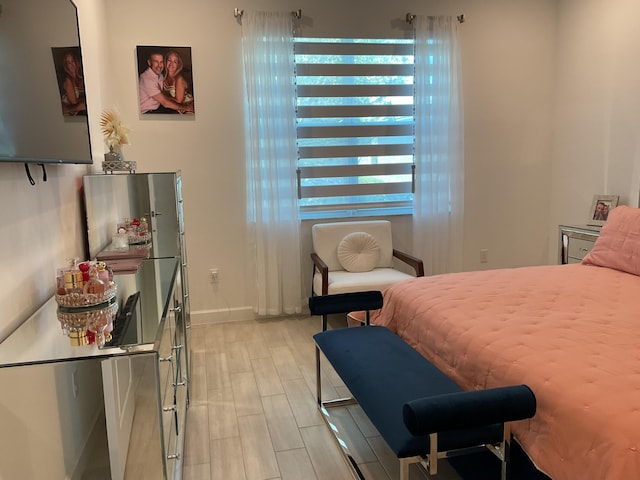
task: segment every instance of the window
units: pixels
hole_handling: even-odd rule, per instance
[[[335,39],[295,38],[296,81],[297,85],[298,193],[302,218],[313,218],[410,213],[412,208],[414,124],[413,41],[400,39]]]

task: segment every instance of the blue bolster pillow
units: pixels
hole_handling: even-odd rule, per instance
[[[381,291],[367,291],[363,292],[353,292],[320,296],[313,296],[309,298],[309,307],[312,315],[320,315],[346,313],[353,311],[366,310],[376,310],[381,308],[383,304],[383,299]]]
[[[466,391],[439,395],[413,400],[403,405],[403,418],[405,425],[411,434],[418,436],[455,429],[472,428],[530,418],[536,413],[536,399],[531,389],[525,385],[518,385],[474,391]]]

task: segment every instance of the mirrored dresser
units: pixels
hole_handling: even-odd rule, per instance
[[[139,258],[178,258],[182,281],[181,285],[184,302],[182,307],[186,325],[190,326],[189,280],[184,216],[182,175],[180,171],[104,175],[102,174],[87,175],[83,176],[84,201],[85,205],[87,240],[90,258],[95,258],[108,262],[115,267],[123,262],[127,267],[127,257],[135,256],[140,252]],[[118,248],[113,242],[117,227],[127,220],[133,221],[135,219],[144,222],[148,230],[148,241],[135,242],[128,248]],[[190,358],[185,358],[185,367],[189,374],[190,366]]]
[[[133,480],[142,478],[165,479],[181,479],[188,395],[188,376],[186,365],[188,354],[188,326],[185,314],[180,258],[143,259],[136,273],[114,275],[117,290],[116,301],[118,305],[110,340],[101,347],[94,344],[83,345],[63,332],[61,312],[54,296],[4,341],[0,345],[0,382],[4,373],[14,369],[40,369],[56,364],[72,365],[76,362],[92,363],[101,377],[106,449],[93,454],[92,462],[104,461],[108,466],[108,478]],[[39,393],[39,384],[21,386],[37,398]],[[74,396],[86,386],[73,377]],[[24,478],[29,478],[29,466],[25,464]],[[42,398],[43,408],[52,402],[46,398]],[[73,434],[62,427],[62,437]],[[81,475],[81,478],[98,478],[94,476]],[[29,375],[20,375],[28,383]]]

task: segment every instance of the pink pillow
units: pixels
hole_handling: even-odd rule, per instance
[[[618,206],[611,211],[592,250],[588,253],[582,261],[583,265],[592,265],[610,268],[640,276],[640,208],[634,208],[627,206]]]

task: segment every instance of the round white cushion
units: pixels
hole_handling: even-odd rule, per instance
[[[346,271],[353,272],[367,272],[373,270],[377,266],[380,256],[380,248],[377,242],[373,236],[365,232],[355,232],[345,236],[339,243],[337,249],[337,255],[339,263]]]

